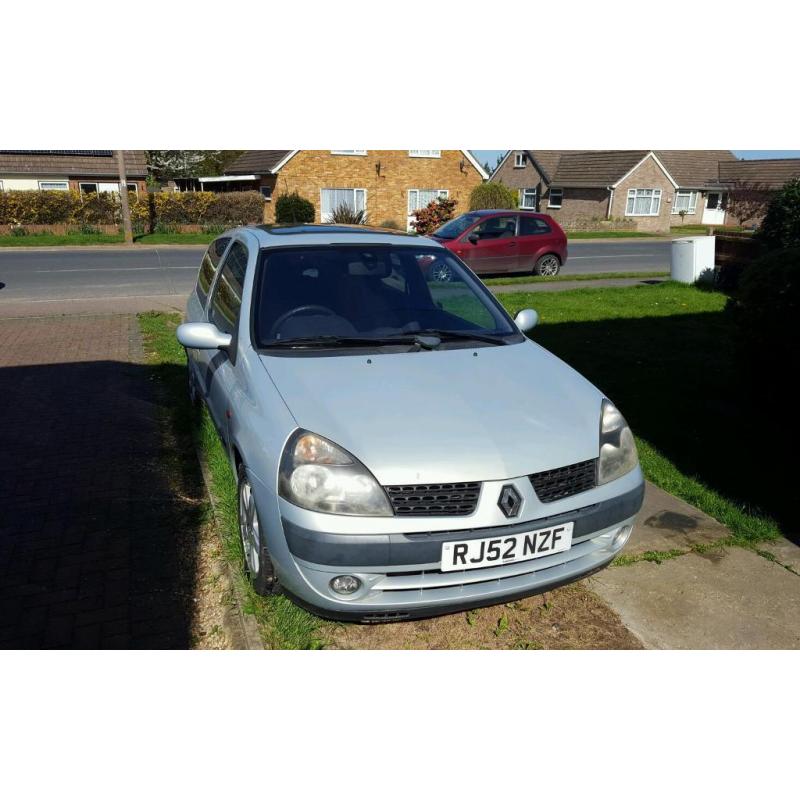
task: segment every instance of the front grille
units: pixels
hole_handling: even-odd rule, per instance
[[[388,486],[384,487],[392,504],[395,514],[401,516],[462,516],[471,514],[475,511],[480,493],[481,482],[470,482],[468,483],[449,483]]]
[[[564,467],[532,474],[529,477],[537,496],[541,502],[551,502],[578,494],[595,487],[596,483],[596,458]]]

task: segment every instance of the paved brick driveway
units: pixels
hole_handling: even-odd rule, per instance
[[[174,537],[174,494],[165,483],[158,467],[159,441],[149,369],[141,363],[141,346],[135,317],[128,315],[15,319],[0,320],[0,647],[188,647],[191,592],[185,589],[187,566]]]

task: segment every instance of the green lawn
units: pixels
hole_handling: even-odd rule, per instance
[[[652,238],[661,235],[659,234],[635,231],[626,231],[601,230],[597,231],[566,231],[568,240],[614,238],[612,239],[625,238]]]
[[[197,469],[196,446],[208,466],[226,558],[234,565],[241,590],[246,599],[245,612],[255,614],[265,643],[270,647],[278,649],[314,649],[323,645],[331,625],[301,609],[284,596],[261,597],[253,591],[242,570],[243,557],[237,526],[237,503],[235,479],[215,429],[206,410],[197,411],[190,406],[186,393],[186,360],[184,350],[175,339],[175,330],[180,321],[178,314],[146,313],[138,317],[143,337],[147,359],[152,371],[152,379],[158,387],[159,411],[163,423],[168,429],[165,433],[166,440],[177,443],[169,449],[170,469],[187,473]]]
[[[779,535],[778,519],[790,525],[791,515],[780,467],[769,435],[759,436],[749,393],[734,360],[733,333],[724,295],[669,282],[654,286],[582,289],[557,293],[513,293],[497,297],[512,314],[526,307],[536,308],[542,321],[530,337],[565,360],[606,393],[622,410],[637,435],[642,466],[648,479],[729,526],[737,543],[747,545]]]
[[[721,234],[727,232],[741,232],[743,229],[737,226],[729,226],[725,227],[719,226],[713,226],[698,224],[688,224],[683,226],[679,225],[671,226],[670,231],[671,235],[675,236],[708,235],[709,231],[713,228],[716,234]]]
[[[664,278],[669,276],[669,271],[654,271],[650,272],[637,272],[633,273],[617,272],[573,274],[568,275],[562,274],[552,277],[546,277],[529,275],[489,278],[483,281],[487,286],[498,285],[511,285],[518,284],[581,281],[588,281],[604,279],[625,279],[634,278],[638,279],[657,278]]]
[[[4,235],[0,236],[0,247],[38,247],[61,246],[77,246],[119,244],[124,243],[124,238],[122,234],[88,234],[72,233],[64,235],[44,234],[30,234],[23,236]],[[197,244],[209,244],[217,234],[207,233],[155,233],[153,234],[138,234],[134,236],[134,243],[143,245],[180,244],[192,245]]]
[[[64,235],[42,234],[31,234],[23,236],[5,235],[0,236],[0,247],[23,247],[76,246],[112,244],[124,243],[124,237],[120,234],[72,234]]]

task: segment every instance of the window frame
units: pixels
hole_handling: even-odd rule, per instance
[[[548,208],[560,209],[562,207],[564,194],[564,188],[553,188],[552,186],[548,192]],[[553,192],[558,193],[560,198],[557,204],[552,202],[553,196]]]
[[[356,156],[366,156],[369,152],[366,150],[332,150],[329,152],[333,155]]]
[[[519,210],[527,210],[536,211],[537,209],[539,199],[538,194],[538,187],[530,187],[526,188],[518,188],[518,206]],[[525,196],[531,193],[533,194],[533,205],[524,205]]]
[[[435,189],[414,187],[407,189],[407,214],[410,216],[415,209],[411,209],[411,196],[412,192],[416,192],[418,198],[420,192],[432,192],[436,194],[437,199],[440,198],[449,199],[449,189]]]
[[[677,208],[678,198],[682,196],[684,197],[688,195],[689,201],[686,210],[686,214],[692,215],[696,214],[698,197],[700,193],[698,190],[676,190],[671,211],[671,215],[679,215],[681,210]]]
[[[99,182],[84,181],[80,181],[78,184],[79,192],[81,195],[94,193],[95,194],[99,194]],[[84,186],[90,186],[90,185],[95,187],[94,192],[88,191],[88,192],[83,189]]]
[[[659,217],[661,212],[662,189],[653,187],[628,188],[627,194],[625,212],[624,217]],[[646,213],[636,212],[636,200],[639,199],[639,193],[645,193],[650,191],[651,195],[642,194],[642,197],[647,197],[650,201],[650,211]],[[655,212],[653,212],[653,204],[657,199],[657,206]],[[630,204],[631,210],[627,210]]]
[[[0,179],[0,191],[4,191],[4,183],[2,179]]]
[[[408,150],[409,157],[416,158],[441,158],[441,150]]]
[[[521,152],[515,152],[514,169],[523,169],[527,166],[528,162],[528,157],[527,153],[519,151]]]
[[[357,210],[356,199],[356,192],[363,192],[364,198],[363,209],[366,215],[367,211],[368,191],[365,187],[322,187],[320,190],[320,204],[319,202],[320,220],[322,224],[327,224],[327,221],[323,217],[323,193],[326,191],[353,191],[353,208]]]
[[[39,191],[69,191],[69,181],[65,179],[63,180],[43,180],[39,179],[37,182]],[[48,189],[43,188],[43,184],[60,184],[56,187],[52,186]]]

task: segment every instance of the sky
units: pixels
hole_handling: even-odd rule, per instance
[[[734,154],[740,158],[754,159],[773,158],[795,158],[800,157],[800,150],[733,150]],[[481,164],[488,162],[490,167],[494,167],[497,157],[502,155],[507,151],[503,150],[474,150],[472,151]]]

